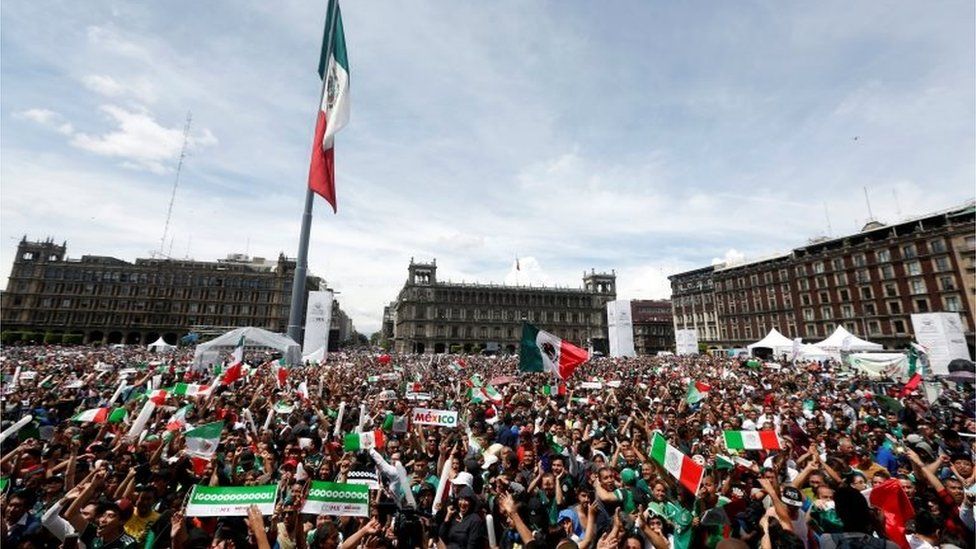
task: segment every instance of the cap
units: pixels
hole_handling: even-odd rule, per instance
[[[470,488],[473,483],[473,474],[463,471],[457,474],[450,482],[456,485],[464,485]]]
[[[633,469],[625,468],[621,471],[620,476],[621,480],[625,485],[629,485],[635,482],[637,478],[637,473]]]
[[[792,486],[786,486],[782,489],[781,498],[785,504],[796,507],[801,507],[803,504],[803,496],[797,488]]]
[[[482,464],[482,469],[486,470],[490,468],[491,466],[499,461],[499,459],[496,455],[492,454],[487,454],[486,452],[484,459],[483,466]]]

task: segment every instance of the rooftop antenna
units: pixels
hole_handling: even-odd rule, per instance
[[[898,199],[897,189],[893,187],[892,191],[895,202],[896,210],[896,214],[899,220],[901,219],[902,215],[899,198]]]
[[[827,224],[827,234],[828,236],[832,236],[832,230],[828,207],[827,208],[827,204],[824,200],[823,207],[824,205],[824,211]]]
[[[868,222],[875,221],[871,207],[868,192],[865,185],[863,188],[869,215]]]
[[[173,207],[183,164],[187,151],[189,133],[192,119],[192,113],[188,111],[183,133],[183,140],[179,157],[173,186],[162,237],[158,254],[162,257],[169,229]]]

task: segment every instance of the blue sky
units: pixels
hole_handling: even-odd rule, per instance
[[[944,2],[379,2],[359,0],[342,4],[352,82],[352,121],[337,137],[338,216],[317,200],[309,266],[341,293],[342,305],[366,334],[378,328],[383,304],[395,298],[411,258],[437,258],[441,279],[512,282],[515,255],[522,257],[520,281],[578,286],[583,269],[616,269],[621,298],[667,297],[667,275],[726,257],[754,257],[798,246],[827,231],[825,203],[834,235],[856,231],[868,216],[862,188],[867,186],[875,216],[885,222],[973,199],[976,180],[974,8],[972,1]],[[316,73],[325,2],[58,2],[10,0],[0,6],[0,273],[7,273],[19,237],[67,239],[70,255],[105,254],[131,260],[159,247],[186,111],[193,111],[190,153],[184,167],[171,224],[172,254],[210,260],[238,251],[266,257],[295,253],[319,84]]]

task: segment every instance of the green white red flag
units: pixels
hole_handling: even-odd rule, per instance
[[[187,454],[193,457],[208,459],[212,457],[217,449],[224,425],[223,421],[216,422],[205,424],[188,431],[184,434],[185,440],[185,450]]]
[[[272,515],[274,511],[278,488],[276,484],[253,486],[218,486],[214,487],[199,485],[194,486],[185,509],[185,517],[247,516],[250,505],[256,505],[263,515]]]
[[[567,394],[566,383],[560,383],[555,385],[544,385],[542,388],[542,394],[548,396],[562,396]]]
[[[703,400],[707,396],[707,392],[710,390],[710,386],[704,383],[696,381],[691,381],[688,386],[685,398],[685,402],[688,404],[695,404]]]
[[[367,431],[369,432],[351,433],[344,436],[343,443],[344,451],[355,451],[366,450],[372,448],[383,448],[385,441],[385,437],[382,430]]]
[[[334,137],[348,122],[350,114],[349,88],[350,84],[349,68],[340,9],[337,0],[329,0],[324,34],[318,70],[323,82],[322,93],[317,119],[309,175],[309,188],[327,200],[336,212],[337,202],[335,188],[334,155]]]
[[[71,418],[72,421],[98,423],[120,423],[125,421],[128,416],[126,409],[122,408],[113,408],[101,407],[82,411]]]
[[[225,385],[230,385],[235,381],[243,377],[244,348],[245,338],[242,334],[238,343],[233,352],[230,366],[224,371],[220,382]]]
[[[187,425],[186,418],[187,413],[192,407],[192,405],[187,405],[178,409],[169,419],[166,426],[167,431],[181,430]]]
[[[527,323],[523,323],[522,337],[520,348],[519,370],[530,372],[549,372],[562,381],[567,380],[572,374],[575,368],[589,359],[588,352],[552,334]]]
[[[660,465],[684,487],[696,496],[704,473],[704,467],[698,464],[675,447],[669,444],[662,434],[656,432],[652,440],[651,458]]]
[[[724,431],[724,438],[726,446],[729,450],[782,450],[782,445],[778,435],[772,430],[752,431]]]
[[[339,483],[313,480],[301,513],[306,514],[318,515],[323,514],[333,516],[348,516],[369,517],[369,487],[363,484]]]

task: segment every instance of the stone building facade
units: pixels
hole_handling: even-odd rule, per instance
[[[402,353],[438,353],[449,352],[472,353],[517,353],[521,334],[521,325],[524,320],[582,347],[607,353],[607,332],[606,303],[616,298],[615,273],[584,273],[582,288],[563,288],[444,282],[438,281],[436,261],[421,263],[411,260],[407,280],[397,298],[384,315],[393,323],[394,351]]]
[[[800,337],[811,343],[829,336],[838,325],[859,336],[894,349],[906,346],[913,338],[911,314],[930,312],[959,312],[971,349],[974,344],[974,311],[976,307],[976,206],[969,204],[887,225],[872,221],[857,233],[830,239],[820,239],[777,256],[731,265],[719,265],[671,276],[676,327],[689,325],[699,312],[693,305],[711,300],[715,306],[717,337],[705,340],[713,348],[740,348],[761,338],[774,327],[789,338]],[[688,287],[703,288],[696,294]]]
[[[83,343],[114,343],[137,344],[151,343],[161,336],[171,344],[189,331],[211,336],[239,326],[256,326],[276,332],[285,332],[287,325],[295,261],[282,255],[271,261],[236,254],[214,262],[172,259],[137,259],[132,263],[112,257],[85,255],[78,260],[66,257],[66,245],[47,241],[29,241],[25,238],[20,241],[2,302],[3,331],[80,335]],[[321,289],[322,279],[309,275],[307,282],[308,291]]]
[[[631,312],[633,327],[635,352],[639,355],[653,355],[660,351],[674,351],[675,343],[671,300],[631,300]]]

